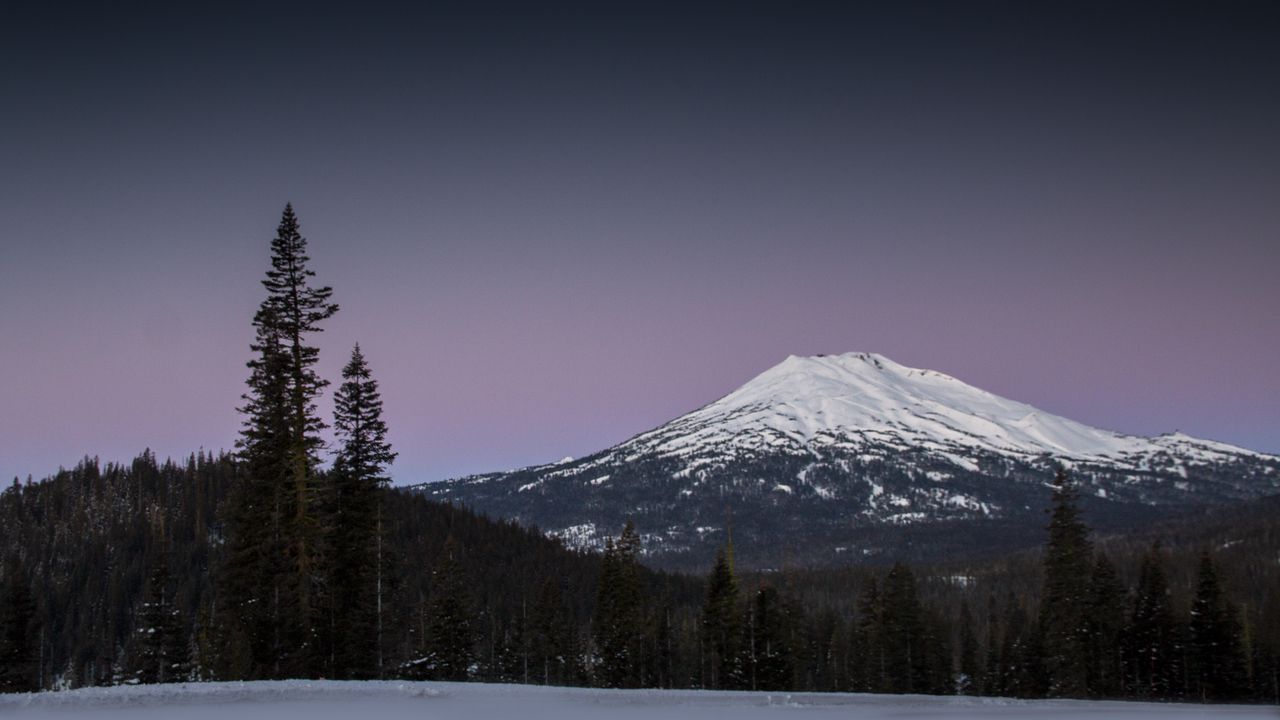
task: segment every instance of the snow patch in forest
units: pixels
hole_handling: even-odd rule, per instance
[[[560,539],[566,547],[573,549],[591,549],[599,545],[597,529],[595,523],[584,523],[563,528],[559,530],[549,532],[548,535]]]

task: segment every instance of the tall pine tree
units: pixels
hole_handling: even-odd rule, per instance
[[[471,663],[475,656],[476,628],[475,612],[460,556],[460,547],[451,535],[447,540],[433,571],[430,595],[426,609],[426,633],[424,654],[413,674],[430,679],[460,681],[468,679]]]
[[[792,634],[791,620],[788,605],[781,599],[777,590],[772,585],[765,585],[757,591],[748,616],[749,637],[747,654],[750,671],[750,690],[787,690],[793,682],[793,649],[788,641]]]
[[[1189,628],[1191,691],[1197,700],[1222,702],[1238,698],[1246,682],[1245,659],[1241,644],[1241,629],[1234,610],[1224,598],[1217,570],[1209,554],[1206,550],[1201,556],[1195,597],[1192,605]]]
[[[324,531],[327,566],[324,570],[329,607],[332,676],[347,678],[381,677],[383,671],[385,618],[390,581],[384,541],[382,498],[390,481],[385,472],[396,456],[388,442],[379,389],[358,344],[342,372],[343,382],[335,396],[334,423],[338,444],[325,498]]]
[[[253,320],[256,331],[245,403],[240,409],[245,418],[238,447],[245,472],[229,509],[227,551],[219,585],[227,622],[222,640],[224,662],[220,675],[235,678],[309,676],[323,671],[324,657],[317,647],[316,631],[325,621],[312,602],[315,586],[321,579],[315,571],[317,525],[315,510],[322,422],[316,412],[315,401],[327,383],[314,372],[319,349],[309,343],[309,335],[321,331],[320,323],[337,312],[338,306],[330,302],[331,287],[312,287],[306,245],[291,205],[287,205],[271,245],[271,267],[262,283],[268,292]]]
[[[595,683],[604,687],[639,687],[643,681],[644,608],[642,602],[638,561],[640,540],[632,522],[628,521],[617,541],[608,540],[602,560],[595,610],[592,617],[591,631],[595,654]]]
[[[702,618],[703,647],[706,663],[704,682],[705,686],[712,689],[739,689],[744,686],[742,648],[743,641],[738,600],[738,586],[725,549],[717,553],[715,565],[709,577],[707,595]]]
[[[153,560],[145,594],[139,606],[135,623],[129,673],[132,680],[142,683],[169,683],[187,681],[190,671],[190,645],[185,622],[175,600],[174,585],[168,569],[168,554],[163,545]]]
[[[533,609],[531,620],[531,680],[546,685],[566,685],[576,678],[576,637],[569,610],[565,605],[559,582],[551,577],[545,579]]]
[[[1099,553],[1095,561],[1090,579],[1089,595],[1084,620],[1086,651],[1086,676],[1090,696],[1100,698],[1118,697],[1122,691],[1123,661],[1121,650],[1121,637],[1125,621],[1125,591],[1119,580],[1115,569],[1106,555]]]
[[[883,600],[876,578],[870,576],[858,599],[856,620],[853,626],[851,647],[853,656],[850,681],[852,689],[859,692],[882,692],[886,687],[887,662],[884,645]]]
[[[1173,614],[1160,545],[1156,542],[1142,559],[1137,590],[1126,639],[1128,672],[1132,693],[1140,697],[1169,698],[1179,690],[1180,662],[1176,623]]]
[[[1088,529],[1081,520],[1075,492],[1064,471],[1059,470],[1056,477],[1051,520],[1048,529],[1049,534],[1044,559],[1044,589],[1042,594],[1039,619],[1045,669],[1049,683],[1049,693],[1054,696],[1083,697],[1087,695],[1087,651],[1085,618],[1093,550],[1088,537]]]
[[[898,563],[887,573],[884,583],[881,616],[881,636],[883,644],[885,676],[885,691],[899,693],[925,692],[928,686],[929,674],[929,659],[923,618],[914,575],[906,565]]]

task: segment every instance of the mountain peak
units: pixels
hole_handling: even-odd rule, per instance
[[[943,373],[909,367],[877,353],[854,352],[835,355],[789,356],[718,400],[618,445],[576,460],[433,485],[431,494],[546,528],[572,545],[597,547],[628,519],[643,527],[646,548],[666,557],[704,557],[723,542],[725,508],[732,508],[737,544],[761,563],[787,559],[787,547],[806,548],[813,559],[846,563],[852,552],[897,558],[906,551],[939,559],[977,542],[1004,549],[1012,536],[1041,538],[1040,514],[1027,511],[1048,502],[1048,483],[1059,464],[1069,465],[1084,497],[1119,526],[1181,508],[1246,499],[1280,490],[1280,459],[1177,433],[1147,439],[1094,428],[988,392]]]
[[[1091,427],[991,393],[940,372],[909,367],[877,353],[852,352],[835,355],[790,356],[718,400],[626,443],[664,456],[716,451],[731,454],[780,450],[821,453],[823,447],[852,447],[873,444],[936,452],[968,467],[973,451],[1025,458],[1047,456],[1070,461],[1115,463],[1170,450],[1170,440],[1196,448],[1197,453],[1245,450],[1179,435],[1165,436],[1162,442]]]

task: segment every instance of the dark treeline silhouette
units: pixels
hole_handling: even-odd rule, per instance
[[[1091,543],[1064,480],[1043,553],[962,576],[953,568],[855,568],[740,574],[734,571],[729,547],[705,578],[658,573],[643,566],[638,532],[628,526],[600,555],[573,551],[535,531],[430,500],[418,493],[387,490],[383,499],[385,584],[382,595],[357,593],[361,613],[375,621],[363,653],[337,647],[342,676],[481,680],[565,685],[1089,697],[1275,702],[1280,671],[1277,577],[1245,578],[1226,551],[1181,552],[1114,539]],[[5,559],[0,596],[0,680],[7,691],[119,683],[277,677],[267,668],[247,672],[227,658],[217,584],[228,547],[219,518],[244,467],[233,456],[198,453],[182,463],[163,462],[146,452],[129,465],[101,465],[92,458],[41,482],[14,485],[0,495],[0,551]],[[1210,547],[1191,527],[1180,530],[1181,541]],[[323,663],[303,677],[334,677]]]
[[[1271,502],[1137,536],[1093,538],[1069,478],[1057,476],[1044,549],[978,565],[862,567],[738,573],[731,543],[722,548],[706,578],[662,573],[644,567],[641,534],[629,523],[596,554],[572,550],[536,531],[388,487],[393,453],[382,418],[380,389],[359,345],[344,369],[330,424],[316,414],[316,400],[328,383],[314,371],[319,352],[310,339],[337,310],[328,287],[314,286],[296,216],[287,206],[277,231],[262,304],[256,312],[241,436],[235,454],[197,452],[181,462],[159,462],[148,450],[126,466],[89,459],[40,482],[13,483],[0,498],[0,692],[108,684],[284,678],[408,678],[599,686],[1280,702],[1280,584],[1275,561],[1280,514]],[[332,424],[334,447],[325,448],[319,433]]]

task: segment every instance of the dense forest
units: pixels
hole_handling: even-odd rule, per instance
[[[328,287],[314,286],[296,216],[287,207],[275,237],[241,410],[245,422],[235,453],[196,453],[179,463],[145,452],[126,466],[89,458],[42,481],[14,482],[0,497],[0,691],[26,691],[106,684],[299,677],[448,679],[614,687],[708,688],[1280,702],[1280,502],[1270,500],[1130,535],[1093,537],[1068,476],[1056,482],[1042,550],[991,561],[913,567],[903,564],[739,574],[730,538],[704,577],[663,573],[645,567],[640,533],[629,522],[599,555],[571,550],[538,532],[389,487],[387,472],[395,457],[382,419],[380,390],[361,347],[353,348],[334,397],[334,417],[320,419],[315,401],[329,384],[313,371],[319,351],[307,338],[338,310]],[[327,447],[320,436],[328,426],[336,439]]]
[[[1274,567],[1280,520],[1273,501],[1129,536],[1098,539],[1086,567],[1050,572],[1050,561],[1083,558],[1077,551],[1026,553],[983,565],[860,567],[736,574],[730,546],[705,578],[666,574],[645,568],[637,532],[625,529],[602,556],[572,551],[535,531],[391,489],[384,498],[387,560],[384,664],[344,668],[341,676],[437,678],[586,685],[991,694],[1275,701],[1280,673],[1280,581]],[[232,456],[197,453],[181,463],[161,462],[146,452],[128,465],[102,465],[90,458],[41,482],[15,483],[0,495],[0,550],[5,560],[0,606],[3,687],[11,691],[136,682],[276,676],[270,673],[239,673],[220,658],[216,579],[226,544],[220,515],[244,469]],[[1060,604],[1081,606],[1080,635],[1051,640],[1045,599],[1063,576],[1075,579],[1054,591]],[[1054,643],[1064,654],[1051,666]],[[307,676],[334,677],[323,667]]]

